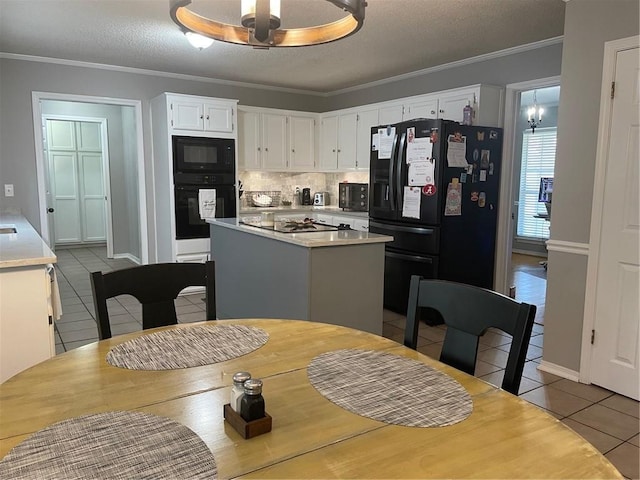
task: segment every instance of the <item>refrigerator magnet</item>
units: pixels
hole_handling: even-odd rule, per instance
[[[426,196],[431,196],[435,195],[437,190],[436,185],[432,184],[427,184],[429,185],[424,185],[422,188],[422,194]]]
[[[487,174],[487,170],[483,170],[485,169],[481,170],[480,171],[479,181],[481,182],[485,182],[486,180]]]
[[[444,214],[446,216],[458,216],[462,215],[461,210],[462,203],[461,198],[462,191],[461,189],[462,185],[460,183],[451,181],[453,182],[448,185],[447,191]],[[455,181],[456,179],[452,179]]]
[[[489,175],[493,175],[494,173],[494,164],[492,161],[489,165]]]
[[[437,129],[435,129],[431,131],[430,138],[431,143],[437,143],[438,141],[438,133]]]
[[[476,202],[478,201],[479,193],[478,191],[472,191],[470,197],[471,201]]]
[[[480,168],[486,170],[489,168],[490,158],[490,151],[488,150],[483,150],[482,149],[481,154]]]
[[[493,130],[491,130],[489,136],[490,139],[493,140],[497,139],[498,137],[498,132]]]
[[[485,192],[480,192],[478,200],[478,206],[481,208],[485,207],[486,200],[486,196]]]
[[[477,140],[480,141],[484,141],[485,136],[485,132],[483,131],[477,131]]]
[[[476,147],[476,150],[475,148],[472,155],[473,157],[473,162],[476,163],[478,162],[479,158],[479,151]]]
[[[466,183],[467,178],[467,174],[466,172],[462,172],[460,175],[460,183]]]

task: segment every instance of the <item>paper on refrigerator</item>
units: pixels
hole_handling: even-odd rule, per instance
[[[432,158],[432,151],[433,145],[429,137],[425,137],[423,138],[415,138],[411,141],[407,142],[407,146],[406,163],[410,164],[417,161],[424,161]]]
[[[465,168],[469,166],[469,165],[466,159],[466,137],[456,134],[448,136],[447,161],[447,165],[450,167],[460,167]]]
[[[417,187],[405,186],[404,189],[403,201],[402,216],[408,218],[420,218],[421,192],[421,188]]]
[[[409,164],[408,171],[408,182],[409,186],[422,186],[432,184],[434,184],[435,162],[432,160],[421,160],[419,161],[414,161]]]
[[[393,146],[393,142],[395,138],[396,128],[394,127],[387,127],[378,129],[378,159],[390,159],[391,157]]]

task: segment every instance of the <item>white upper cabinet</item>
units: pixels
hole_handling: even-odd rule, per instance
[[[438,118],[455,121],[461,123],[463,120],[463,110],[467,105],[471,105],[475,111],[477,107],[477,97],[475,91],[464,91],[447,94],[442,94],[438,100]]]
[[[287,115],[269,114],[262,113],[262,127],[262,166],[264,170],[281,171],[287,167],[288,159],[287,136]]]
[[[428,97],[417,101],[409,102],[404,105],[403,120],[409,120],[418,118],[437,119],[438,117],[438,97]]]
[[[313,171],[315,167],[316,149],[316,114],[295,113],[282,110],[241,107],[238,116],[239,131],[238,136],[239,158],[239,168],[245,170],[282,171]]]
[[[388,125],[397,123],[403,121],[403,112],[404,108],[402,103],[396,103],[392,104],[386,105],[379,107],[379,125]]]
[[[291,115],[289,118],[289,144],[290,148],[289,155],[289,164],[290,170],[299,171],[307,171],[315,169],[315,155],[316,121],[314,117],[300,116]]]
[[[244,111],[240,110],[238,113],[238,128],[239,132],[238,139],[239,165],[247,170],[260,170],[262,166],[261,127],[261,114],[256,112]]]
[[[324,171],[351,170],[355,169],[356,159],[357,113],[342,113],[344,114],[323,116],[321,123],[321,136],[319,170]]]
[[[360,170],[369,171],[371,150],[371,128],[379,124],[379,114],[378,109],[367,110],[359,111],[357,115],[358,119],[357,124],[357,133],[356,160],[355,169]]]
[[[183,95],[170,95],[168,97],[170,104],[170,122],[171,128],[178,130],[186,130],[208,132],[221,132],[230,133],[234,131],[234,119],[235,101],[232,102],[204,97],[198,97]]]

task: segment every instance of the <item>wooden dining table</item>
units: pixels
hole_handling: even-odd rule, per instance
[[[75,417],[112,411],[142,412],[172,419],[194,431],[214,454],[218,478],[596,478],[623,478],[597,449],[553,416],[520,398],[386,338],[346,327],[305,321],[269,319],[242,319],[171,326],[119,336],[87,345],[59,355],[22,372],[0,385],[0,459],[31,435],[57,422]],[[442,372],[460,384],[471,398],[473,407],[469,417],[453,425],[431,428],[420,428],[389,424],[350,412],[322,396],[309,381],[307,367],[317,355],[341,349],[354,349],[387,353],[414,360]],[[268,341],[260,348],[234,359],[197,367],[156,371],[134,370],[112,366],[105,359],[111,348],[128,340],[166,330],[213,324],[221,325],[244,325],[260,328],[269,334]],[[223,407],[229,400],[233,374],[238,371],[250,371],[253,377],[262,379],[266,411],[272,418],[272,431],[246,440],[223,419]]]

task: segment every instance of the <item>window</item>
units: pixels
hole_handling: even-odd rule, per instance
[[[539,218],[535,218],[535,214],[547,214],[545,204],[538,201],[538,196],[540,185],[540,177],[553,177],[556,152],[556,145],[557,127],[537,128],[533,134],[530,130],[523,132],[523,141],[519,198],[517,229],[517,238],[545,240],[549,238],[549,222]]]

